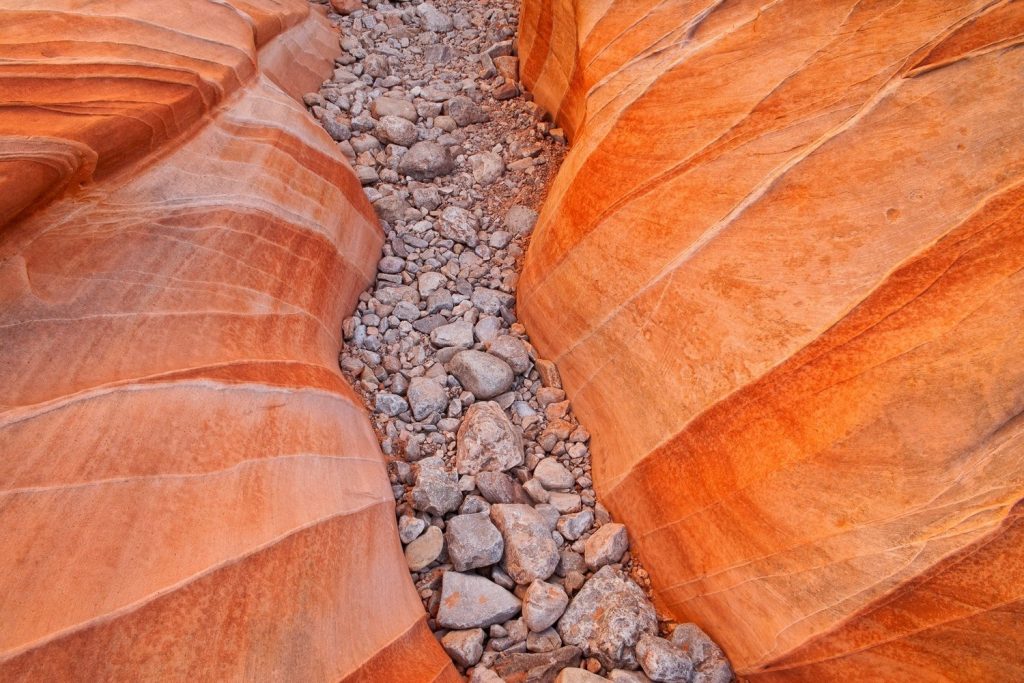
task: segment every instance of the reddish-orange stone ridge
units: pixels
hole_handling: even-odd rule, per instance
[[[0,0],[0,456],[0,681],[259,680],[459,680],[428,628],[398,543],[392,496],[381,454],[362,407],[337,370],[340,323],[373,275],[383,238],[358,182],[329,138],[294,98],[316,87],[330,71],[338,37],[305,0],[53,1],[41,4]]]
[[[593,435],[594,479],[602,498],[627,525],[663,607],[702,626],[723,645],[741,675],[757,681],[937,681],[1024,680],[1024,260],[1024,3],[986,0],[855,1],[525,0],[519,38],[522,78],[574,142],[537,223],[520,286],[520,313],[542,355],[555,360],[575,408]]]

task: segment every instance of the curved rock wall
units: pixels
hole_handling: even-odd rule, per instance
[[[393,498],[378,445],[365,414],[337,368],[341,320],[373,275],[383,238],[358,182],[327,135],[292,96],[315,88],[331,68],[338,37],[304,0],[50,1],[45,8],[0,0],[0,497],[0,680],[458,680],[427,627],[396,536]]]
[[[1024,6],[1019,2],[961,1],[870,2],[526,1],[520,25],[522,78],[574,140],[537,225],[520,286],[520,312],[542,354],[556,360],[574,406],[593,434],[595,484],[607,505],[628,525],[663,607],[706,628],[750,680],[1015,680],[1024,677],[1024,339]]]

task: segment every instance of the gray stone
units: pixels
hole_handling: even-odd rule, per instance
[[[425,377],[414,377],[410,381],[406,396],[411,408],[415,421],[423,420],[434,414],[440,414],[444,412],[448,403],[448,396],[443,387],[434,379]]]
[[[427,30],[439,33],[444,33],[454,30],[454,24],[450,16],[440,11],[430,3],[424,3],[417,6],[416,11],[417,15],[421,18],[423,27]]]
[[[338,115],[329,115],[323,117],[321,122],[324,128],[333,139],[339,142],[349,140],[352,136],[352,132],[346,120]]]
[[[563,491],[572,489],[575,483],[575,479],[572,474],[554,457],[548,457],[541,460],[537,465],[534,471],[534,477],[538,479],[543,486],[550,491]]]
[[[491,152],[482,152],[469,157],[472,174],[477,183],[484,186],[490,185],[497,181],[505,172],[505,165],[503,160],[498,154]]]
[[[490,626],[508,620],[520,612],[520,601],[510,592],[481,576],[447,571],[442,580],[442,593],[436,620],[441,627],[452,629],[465,629]]]
[[[515,377],[513,371],[506,362],[488,353],[472,350],[466,350],[458,353],[453,357],[448,365],[448,371],[455,376],[463,387],[478,399],[490,399],[507,391],[512,387]]]
[[[448,550],[448,555],[456,571],[462,571],[490,566],[500,561],[503,551],[504,543],[500,533],[490,520],[487,511],[475,514],[465,514],[454,516],[446,522],[445,534]]]
[[[566,646],[550,652],[538,653],[504,653],[498,657],[493,666],[495,672],[504,679],[510,681],[522,681],[532,683],[553,683],[559,672],[565,668],[578,666],[581,660],[581,652],[578,647]]]
[[[693,663],[688,654],[673,645],[665,639],[648,634],[644,634],[639,639],[636,645],[636,656],[641,667],[652,680],[661,683],[689,683],[693,674]]]
[[[403,544],[411,543],[414,540],[426,529],[427,523],[421,519],[411,515],[403,515],[399,517],[398,523],[400,538]]]
[[[433,293],[446,284],[447,279],[442,273],[431,271],[420,273],[417,277],[417,288],[421,296],[426,297]]]
[[[381,54],[369,54],[363,61],[363,71],[374,79],[381,78],[386,78],[390,73],[390,68],[388,64],[386,56]]]
[[[384,287],[377,290],[374,295],[376,299],[385,305],[392,306],[396,305],[399,301],[408,301],[417,305],[421,299],[418,293],[414,288],[404,285],[395,285],[388,287]]]
[[[478,341],[485,343],[492,341],[497,338],[502,327],[502,322],[499,318],[489,315],[483,315],[474,326],[474,333]],[[498,354],[491,354],[500,357],[502,357]]]
[[[375,130],[376,137],[385,142],[389,142],[404,147],[409,147],[418,140],[418,134],[415,125],[405,118],[391,115],[387,115],[380,118],[377,122]]]
[[[603,683],[606,679],[583,668],[566,668],[559,672],[554,683]]]
[[[529,370],[531,363],[526,346],[521,339],[508,335],[502,335],[494,338],[487,347],[488,352],[504,360],[512,369],[515,374],[524,374]]]
[[[411,321],[416,320],[419,316],[420,312],[418,306],[412,303],[405,301],[400,301],[395,307],[392,314],[400,320]]]
[[[654,609],[640,588],[622,573],[609,566],[604,566],[586,582],[570,603],[557,628],[563,642],[581,647],[587,655],[596,657],[606,669],[620,668],[633,669],[638,665],[634,648],[642,634],[657,634],[657,617]]]
[[[416,465],[417,472],[416,481],[411,493],[412,504],[415,509],[439,516],[458,509],[462,501],[462,495],[459,490],[456,475],[446,470],[441,456],[433,456],[419,461]]]
[[[405,267],[405,262],[402,258],[394,256],[383,256],[378,263],[378,270],[385,273],[392,274],[397,274],[402,272]]]
[[[428,211],[432,211],[440,206],[441,200],[439,190],[435,187],[431,186],[429,187],[421,187],[412,189],[412,200],[414,205],[418,208],[424,209]]]
[[[454,169],[454,161],[448,149],[443,146],[431,141],[421,141],[415,143],[401,159],[398,170],[402,173],[418,180],[428,180],[451,173]]]
[[[467,96],[456,96],[445,102],[444,109],[445,114],[449,116],[461,127],[477,123],[487,122],[490,119],[488,115],[480,106]]]
[[[538,512],[528,505],[518,504],[500,504],[491,506],[490,516],[502,535],[505,545],[502,567],[518,584],[525,585],[539,579],[544,580],[553,574],[559,560],[558,550],[545,521]]]
[[[479,660],[482,654],[485,635],[483,629],[477,628],[475,629],[450,631],[442,637],[441,642],[442,646],[448,654],[455,662],[464,667],[474,666]]]
[[[476,402],[470,406],[458,431],[455,463],[458,473],[475,475],[482,471],[504,471],[520,465],[524,462],[524,454],[521,436],[499,405],[493,402]]]
[[[439,103],[447,100],[456,95],[457,89],[454,85],[447,83],[433,83],[420,89],[420,97],[429,102]]]
[[[491,669],[482,666],[478,666],[473,669],[469,679],[469,683],[507,683]]]
[[[608,673],[608,679],[615,683],[651,683],[649,678],[644,673],[637,671],[632,671],[621,669],[615,669]]]
[[[549,493],[541,484],[537,479],[531,479],[522,485],[524,489],[530,497],[535,503],[547,503],[550,497]]]
[[[550,531],[555,530],[560,514],[554,507],[546,503],[544,503],[535,505],[535,510],[541,515]]]
[[[562,536],[570,541],[574,541],[581,537],[594,523],[594,515],[590,510],[585,509],[577,513],[567,515],[560,518],[557,525],[557,529]]]
[[[524,621],[530,630],[537,632],[543,631],[557,622],[568,606],[569,599],[562,586],[538,580],[531,583],[525,592],[522,609]]]
[[[731,666],[723,652],[700,627],[692,623],[686,623],[678,625],[671,635],[669,642],[687,655],[694,664],[693,683],[729,683],[734,677]]]
[[[473,327],[467,320],[458,320],[458,321],[437,327],[430,334],[430,340],[433,345],[438,348],[456,347],[466,349],[472,348],[474,341]]]
[[[448,239],[473,247],[477,246],[478,240],[479,221],[475,215],[463,208],[454,206],[449,206],[444,209],[441,215],[441,219],[437,229],[439,234]]]
[[[629,546],[628,534],[624,525],[616,523],[609,523],[602,526],[586,541],[584,554],[587,565],[590,569],[595,570],[606,565],[618,562]]]
[[[394,194],[381,197],[372,203],[374,209],[380,219],[392,224],[398,221],[406,220],[412,207],[403,199],[399,195]]]
[[[580,494],[554,491],[549,493],[549,503],[561,514],[566,514],[578,512],[582,509],[582,500]]]
[[[405,557],[410,571],[419,571],[425,568],[437,560],[443,551],[444,539],[442,532],[438,527],[430,526],[424,534],[407,545],[405,549]]]
[[[502,307],[509,309],[513,307],[515,299],[512,295],[497,290],[480,287],[475,287],[471,297],[473,305],[483,313],[494,315],[499,313]]]
[[[476,477],[476,485],[482,496],[491,504],[504,503],[531,503],[522,487],[504,472],[482,471]]]
[[[371,111],[374,117],[379,118],[386,116],[397,116],[408,120],[415,123],[418,117],[414,104],[409,101],[385,96],[381,96],[372,102]]]
[[[550,652],[562,646],[561,640],[554,628],[548,628],[538,632],[530,632],[527,637],[527,650],[534,653],[543,652]]]
[[[537,212],[524,206],[517,205],[510,208],[506,214],[504,222],[506,228],[514,234],[519,235],[531,232],[537,220],[538,216]]]
[[[400,396],[392,393],[378,393],[375,398],[375,410],[389,416],[396,416],[408,410],[409,406],[406,400]]]

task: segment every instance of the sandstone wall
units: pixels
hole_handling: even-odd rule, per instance
[[[362,407],[337,370],[340,324],[373,274],[383,240],[371,208],[333,143],[294,97],[315,88],[330,71],[338,37],[305,0],[27,2],[0,0],[0,572],[0,681],[194,680],[457,680],[429,629],[406,569],[395,527],[394,505],[381,454]]]
[[[525,0],[519,43],[524,81],[572,138],[573,146],[540,216],[520,287],[520,312],[542,354],[556,360],[574,405],[593,436],[595,481],[604,501],[628,525],[663,607],[706,628],[750,680],[1015,680],[1024,677],[1024,362],[1024,5],[986,1],[774,2]]]

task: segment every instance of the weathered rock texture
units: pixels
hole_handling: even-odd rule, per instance
[[[595,483],[603,499],[628,529],[664,607],[705,627],[750,680],[1010,680],[1024,678],[1024,421],[1024,113],[1024,6],[1014,2],[962,1],[711,2],[657,1],[574,3],[525,0],[519,43],[523,79],[574,140],[535,231],[520,289],[520,312],[542,354],[556,360],[574,407],[593,433]]]
[[[47,2],[44,10],[2,0],[0,15],[0,561],[0,680],[433,680],[456,676],[427,628],[396,537],[393,500],[379,449],[362,408],[336,368],[341,320],[372,276],[383,238],[357,181],[327,136],[292,96],[316,87],[329,69],[338,38],[304,0]]]

